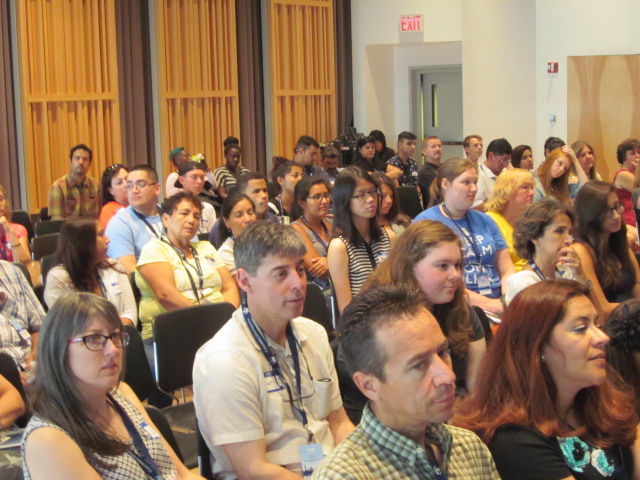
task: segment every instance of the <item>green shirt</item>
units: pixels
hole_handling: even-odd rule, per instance
[[[364,410],[361,422],[349,436],[332,450],[313,473],[311,479],[383,479],[387,480],[406,479],[437,479],[433,467],[427,457],[424,447],[384,425],[373,413],[367,403]],[[444,424],[433,424],[428,427],[425,433],[434,439],[442,455],[443,463],[440,467],[449,479],[500,480],[489,450],[473,432]]]

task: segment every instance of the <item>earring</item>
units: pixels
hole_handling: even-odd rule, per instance
[[[544,363],[546,360],[545,355],[543,354],[541,354],[541,359]]]

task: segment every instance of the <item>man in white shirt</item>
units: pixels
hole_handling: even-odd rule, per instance
[[[473,208],[481,211],[485,210],[484,204],[491,198],[497,177],[509,164],[511,158],[512,148],[509,142],[503,138],[499,138],[491,141],[487,148],[486,154],[487,158],[485,162],[478,165],[478,177],[477,192],[475,200],[473,204]]]
[[[477,165],[483,153],[483,140],[481,136],[476,134],[472,134],[467,136],[463,141],[463,147],[467,159]]]

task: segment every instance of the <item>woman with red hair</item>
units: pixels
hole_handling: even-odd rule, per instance
[[[631,393],[618,390],[608,378],[604,349],[609,339],[596,323],[599,315],[588,297],[588,290],[577,282],[565,280],[548,280],[534,284],[518,294],[507,309],[501,326],[489,347],[479,371],[473,393],[459,406],[454,424],[475,431],[489,446],[501,477],[505,480],[599,479],[603,478],[626,479],[637,478],[638,471],[634,472],[634,457],[637,453],[637,421]]]

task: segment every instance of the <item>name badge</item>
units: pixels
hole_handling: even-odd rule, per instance
[[[313,472],[324,457],[322,445],[317,443],[299,446],[302,470],[304,478],[310,478]]]
[[[160,437],[157,431],[152,428],[146,421],[142,421],[140,425],[145,432],[153,439],[157,439],[160,438]]]
[[[9,320],[9,321],[13,327],[14,327],[21,338],[24,342],[29,343],[31,340],[31,336],[30,334],[23,325],[18,322],[15,318],[13,318]]]
[[[483,295],[487,295],[492,293],[491,284],[491,276],[487,273],[482,273],[476,274],[476,279],[479,290],[479,293]]]

